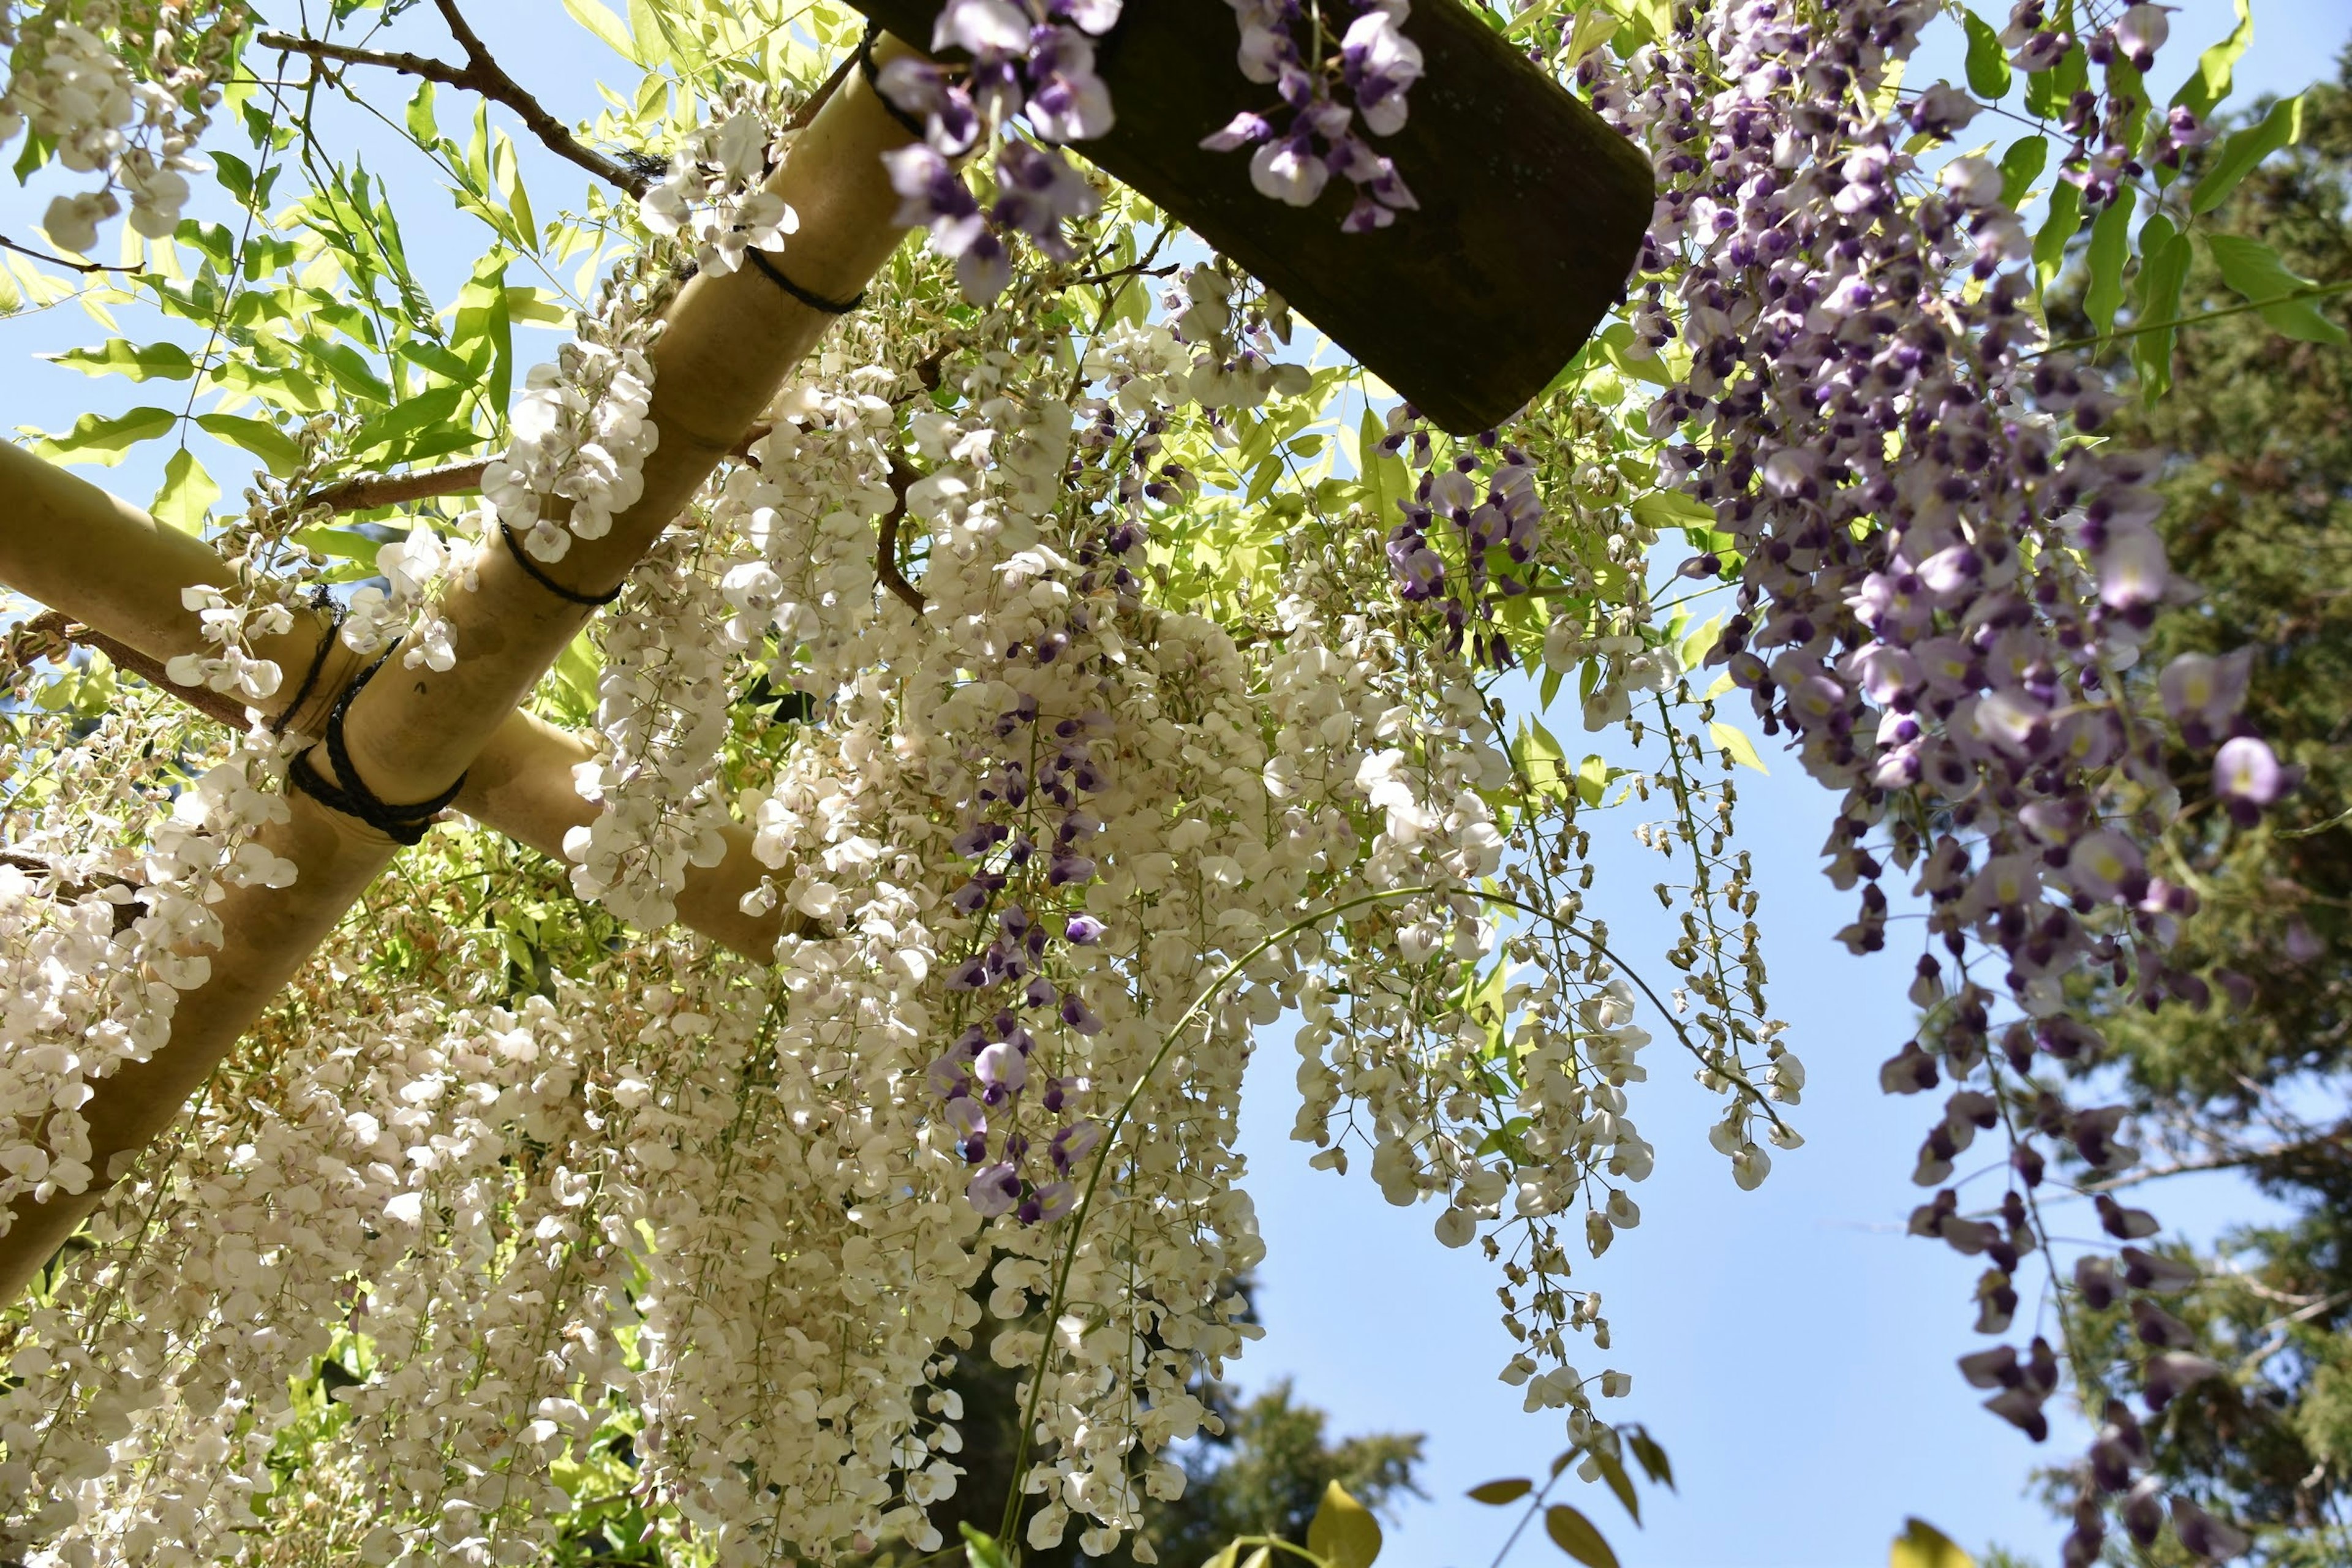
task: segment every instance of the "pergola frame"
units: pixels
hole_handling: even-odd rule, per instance
[[[590,743],[525,714],[520,705],[593,613],[535,584],[507,552],[484,556],[474,592],[453,595],[443,607],[463,656],[447,672],[390,666],[351,700],[344,733],[354,771],[381,800],[430,800],[464,774],[458,810],[527,844],[560,857],[564,832],[595,815],[572,790],[571,766],[593,754]],[[0,1247],[0,1300],[17,1294],[202,1083],[399,849],[389,837],[291,790],[287,822],[261,829],[257,840],[299,868],[291,887],[230,889],[215,910],[225,935],[204,984],[181,994],[167,1044],[151,1058],[95,1081],[86,1107],[95,1178],[86,1193],[17,1203]],[[693,277],[665,312],[649,416],[661,438],[644,466],[644,494],[599,540],[574,540],[561,566],[565,581],[588,593],[622,581],[745,436],[834,318],[790,297],[756,268]],[[228,567],[210,547],[15,447],[0,447],[0,580],[154,662],[205,648],[181,589],[231,582]],[[794,141],[791,154],[766,182],[801,217],[787,255],[793,280],[821,298],[853,297],[903,237],[881,154],[910,137],[861,78],[849,72]],[[694,875],[677,903],[687,923],[746,953],[772,953],[780,921],[744,916],[737,903],[762,874],[739,828],[722,865]],[[331,626],[305,616],[286,635],[260,639],[255,651],[288,668],[306,669]],[[356,657],[332,648],[320,687],[338,693],[362,666]],[[310,724],[332,696],[321,695],[296,721]],[[322,748],[311,762],[338,784]],[[886,37],[877,55],[908,52]]]

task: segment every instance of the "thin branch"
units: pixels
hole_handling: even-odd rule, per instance
[[[2314,300],[2352,292],[2352,279],[2297,289],[2270,299],[2246,301],[2174,320],[2136,325],[2105,334],[2047,344],[2031,357],[2095,347],[2143,334],[2196,325],[2249,312],[2302,301]]]
[[[478,492],[491,458],[482,458],[394,474],[363,473],[325,486],[310,493],[300,504],[303,510],[324,507],[337,513],[363,511],[424,500]],[[770,433],[771,426],[757,425],[728,454],[738,459],[747,458],[751,446]]]
[[[18,243],[0,235],[0,247],[24,255],[40,261],[86,274],[118,272],[137,272],[143,269],[135,266],[117,264],[112,265],[74,260]]]
[[[247,727],[245,705],[208,688],[184,685],[171,679],[161,662],[108,635],[75,622],[62,612],[49,611],[25,623],[22,631],[35,636],[55,637],[58,642],[88,647],[104,654],[112,663],[170,693],[213,720],[242,733]]]
[[[363,511],[420,500],[478,491],[489,459],[478,459],[391,475],[365,473],[322,487],[303,500],[302,510],[323,506],[338,513]]]
[[[509,109],[548,150],[634,196],[642,195],[650,182],[620,163],[587,147],[497,63],[450,0],[436,0],[456,39],[467,51],[467,64],[462,67],[412,53],[374,51],[276,32],[263,32],[257,40],[261,46],[332,63],[381,68],[479,94]]]
[[[134,924],[142,911],[136,900],[139,889],[136,884],[121,879],[85,883],[68,882],[53,863],[37,855],[14,850],[0,851],[0,866],[10,867],[37,879],[45,877],[53,879],[56,899],[65,901],[76,901],[111,888],[123,888],[133,896],[114,902],[113,931],[118,935]]]
[[[2146,1167],[2100,1182],[2082,1184],[2077,1191],[2086,1194],[2105,1194],[2174,1175],[2243,1168],[2262,1164],[2288,1155],[2327,1148],[2341,1148],[2352,1142],[2352,1136],[2337,1131],[2298,1142],[2249,1150],[2237,1150],[2205,1159],[2187,1160],[2162,1166]]]
[[[898,522],[906,511],[908,488],[920,477],[894,459],[887,481],[897,499],[893,508],[877,521],[877,578],[920,617],[927,604],[922,594],[906,580],[896,561]]]

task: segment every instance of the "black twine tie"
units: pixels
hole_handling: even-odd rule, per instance
[[[878,79],[879,72],[873,57],[873,47],[883,30],[878,23],[869,21],[857,49],[856,59],[859,70],[869,89],[881,104],[889,117],[919,142],[928,139],[926,125],[901,107],[883,90]]]
[[[382,801],[360,781],[347,749],[344,732],[345,717],[352,700],[391,657],[396,643],[354,679],[336,700],[325,725],[324,742],[341,784],[330,783],[310,763],[310,748],[297,757],[288,770],[288,783],[334,811],[367,825],[400,844],[413,846],[422,840],[436,816],[455,800],[465,782],[466,774],[428,802],[396,805]]]
[[[510,526],[501,521],[499,531],[512,556],[527,575],[550,593],[569,603],[593,608],[610,605],[620,596],[624,585],[618,585],[602,595],[587,595],[573,590],[556,581],[531,559]]]
[[[762,250],[750,247],[745,253],[759,271],[792,299],[815,310],[835,316],[843,316],[856,310],[865,301],[865,291],[861,290],[845,301],[835,300],[817,294],[794,282]]]

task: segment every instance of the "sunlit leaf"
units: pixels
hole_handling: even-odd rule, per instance
[[[2259,124],[2240,131],[2228,137],[2190,194],[2190,210],[2200,216],[2220,205],[2253,168],[2273,153],[2301,139],[2304,98],[2298,95],[2277,103]]]
[[[2085,260],[2088,279],[2084,299],[2084,310],[2101,334],[2111,332],[2123,296],[2123,270],[2129,248],[2130,224],[2138,194],[2132,186],[2121,186],[2094,222]]]
[[[69,433],[44,437],[36,444],[36,454],[54,461],[93,463],[110,468],[121,462],[132,446],[170,433],[177,419],[170,410],[142,406],[110,418],[94,413],[82,415]]]
[[[173,527],[190,533],[201,533],[214,501],[220,498],[221,489],[190,451],[184,447],[173,453],[166,465],[163,483],[157,494],[152,510],[158,520]]]
[[[195,374],[195,364],[184,348],[170,342],[139,346],[117,339],[94,348],[80,348],[44,356],[51,362],[92,375],[119,374],[141,383],[149,379],[186,380]]]
[[[1531,1481],[1522,1477],[1490,1481],[1470,1489],[1466,1494],[1471,1500],[1492,1506],[1507,1505],[1528,1494],[1533,1489]]]
[[[1962,19],[1968,41],[1965,64],[1967,79],[1972,92],[1990,101],[1997,101],[2009,91],[2012,79],[2012,68],[1993,27],[1972,11],[1964,13]]]
[[[1974,1568],[1973,1559],[1943,1533],[1915,1516],[1906,1520],[1904,1534],[1895,1540],[1890,1550],[1889,1568]]]
[[[1307,1547],[1335,1568],[1369,1568],[1378,1556],[1383,1541],[1381,1529],[1370,1513],[1334,1480],[1328,1482],[1320,1504],[1307,1529]]]
[[[2292,297],[2315,287],[2314,282],[2289,270],[2270,245],[2242,236],[2214,234],[2208,238],[2211,253],[2225,283],[2247,300],[2261,305],[2260,315],[2281,334],[2301,341],[2342,345],[2348,341],[2344,328],[2323,313],[2315,300]]]

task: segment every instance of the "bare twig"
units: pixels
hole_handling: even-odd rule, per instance
[[[897,539],[899,521],[906,510],[908,488],[921,476],[894,459],[887,481],[896,498],[896,505],[877,521],[877,545],[876,573],[878,580],[919,616],[925,609],[925,596],[905,578],[896,561]]]
[[[369,473],[341,480],[312,492],[302,503],[303,510],[323,506],[338,513],[363,511],[420,500],[477,491],[489,459],[475,460],[391,475]]]
[[[245,705],[206,687],[184,685],[171,679],[162,663],[105,634],[75,622],[61,612],[48,611],[25,623],[24,633],[56,638],[58,643],[88,647],[104,654],[112,663],[170,693],[215,721],[241,732],[247,728]]]
[[[324,507],[339,514],[367,510],[424,500],[477,492],[491,459],[485,458],[394,474],[364,473],[324,486],[310,494],[301,504],[303,510]],[[728,454],[739,459],[747,457],[751,447],[770,433],[770,426],[755,426]]]
[[[278,32],[264,32],[257,39],[261,46],[329,62],[381,68],[477,93],[510,109],[548,150],[634,196],[642,195],[649,181],[620,163],[587,147],[497,63],[450,0],[436,0],[457,41],[467,52],[467,64],[462,67],[412,53],[368,50]]]
[[[44,262],[86,274],[114,272],[136,272],[142,269],[134,266],[77,261],[26,246],[0,235],[0,247],[24,255]]]

